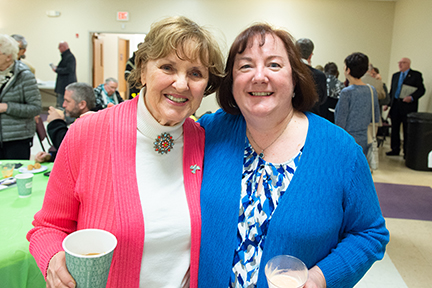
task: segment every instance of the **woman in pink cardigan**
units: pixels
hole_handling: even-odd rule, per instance
[[[70,128],[59,150],[49,181],[42,209],[35,216],[34,227],[26,236],[30,243],[30,250],[47,281],[47,287],[75,287],[75,282],[66,267],[62,241],[69,234],[77,230],[89,228],[104,229],[114,234],[118,241],[113,257],[107,287],[164,287],[197,286],[197,281],[201,226],[199,193],[201,185],[204,144],[204,130],[189,117],[198,108],[204,95],[214,92],[219,86],[223,72],[223,58],[217,43],[207,31],[185,17],[170,17],[154,24],[136,54],[136,68],[129,79],[143,86],[139,97],[80,119]]]

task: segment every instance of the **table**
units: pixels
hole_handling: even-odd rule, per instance
[[[19,198],[18,195],[17,187],[11,187],[0,191],[0,288],[23,288],[27,287],[36,288],[44,288],[46,285],[42,274],[37,266],[35,261],[29,250],[29,243],[26,238],[26,234],[34,226],[31,224],[35,213],[41,209],[48,181],[48,177],[43,175],[44,172],[51,171],[53,163],[42,163],[49,168],[42,173],[34,174],[32,191],[32,195],[27,198]],[[1,160],[2,163],[22,163],[24,168],[29,164],[34,164],[34,161],[16,160]],[[19,174],[18,169],[14,169],[14,175]]]
[[[54,106],[55,108],[57,101],[57,92],[56,94],[54,90],[55,88],[55,81],[38,81],[37,85],[41,94],[42,107],[47,108],[50,106]]]

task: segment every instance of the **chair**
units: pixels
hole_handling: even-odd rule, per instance
[[[45,153],[46,151],[43,145],[43,140],[46,139],[47,139],[47,141],[50,146],[51,147],[47,150],[52,150],[50,149],[54,148],[48,136],[44,125],[41,117],[39,115],[35,117],[36,127],[36,133],[39,139],[41,147]]]
[[[378,147],[382,146],[387,137],[390,136],[390,132],[389,131],[391,127],[387,119],[382,119],[382,126],[378,128],[377,133],[377,135]]]

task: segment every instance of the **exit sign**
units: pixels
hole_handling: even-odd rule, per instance
[[[117,20],[120,21],[127,21],[129,20],[129,16],[128,12],[117,12]]]

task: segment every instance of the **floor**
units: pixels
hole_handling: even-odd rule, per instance
[[[388,218],[386,219],[387,227],[390,232],[390,241],[387,247],[386,255],[382,261],[376,262],[364,277],[356,286],[356,288],[421,288],[432,287],[432,221],[424,221]],[[432,172],[421,172],[410,169],[406,167],[402,156],[386,156],[385,152],[389,150],[389,138],[380,149],[380,153],[379,170],[373,171],[373,177],[375,182],[400,184],[432,186]],[[32,159],[38,151],[42,151],[37,137],[35,137],[32,152]],[[45,147],[49,147],[47,143],[44,142]]]
[[[387,288],[419,288],[432,287],[432,221],[409,220],[405,219],[386,218],[386,223],[390,233],[390,239],[384,259],[373,266],[361,281],[357,284],[356,288],[370,288],[374,287]],[[422,172],[413,170],[405,166],[405,162],[402,156],[386,156],[385,152],[389,151],[389,138],[380,149],[380,154],[379,169],[373,172],[373,178],[375,182],[400,184],[415,185],[432,186],[432,172]]]

